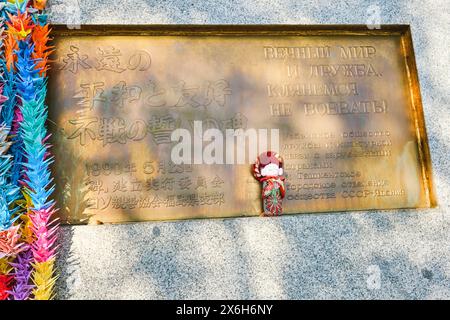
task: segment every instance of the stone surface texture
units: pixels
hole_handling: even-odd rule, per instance
[[[260,299],[272,298],[291,299],[377,299],[392,298],[397,299],[450,298],[450,101],[449,90],[450,2],[446,0],[365,1],[361,0],[336,1],[328,0],[225,0],[203,1],[174,0],[160,1],[136,0],[50,0],[50,21],[54,23],[109,24],[371,24],[378,11],[381,24],[411,24],[432,158],[439,207],[431,210],[406,210],[294,215],[275,219],[245,218],[91,226],[62,227],[61,246],[58,267],[61,275],[56,288],[60,299]]]

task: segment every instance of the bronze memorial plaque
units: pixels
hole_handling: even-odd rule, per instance
[[[55,156],[54,170],[61,221],[68,223],[94,223],[260,215],[261,210],[261,187],[251,174],[251,165],[259,153],[271,149],[278,151],[285,160],[286,196],[283,203],[284,213],[304,213],[353,210],[432,207],[436,205],[429,153],[411,37],[408,25],[383,26],[378,30],[370,30],[365,26],[83,26],[78,30],[69,30],[63,26],[53,26],[55,51],[49,86],[50,125]]]

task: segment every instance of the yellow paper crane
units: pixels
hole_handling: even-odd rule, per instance
[[[8,33],[14,35],[18,40],[22,40],[26,39],[31,32],[33,28],[31,17],[29,16],[27,12],[22,13],[18,11],[17,15],[12,15],[8,13],[8,15],[10,22],[6,22],[8,29]]]

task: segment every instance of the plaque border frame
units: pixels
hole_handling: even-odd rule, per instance
[[[260,25],[250,24],[213,24],[209,25],[185,24],[133,24],[129,25],[109,24],[91,24],[81,25],[79,29],[71,28],[64,24],[50,24],[52,39],[67,36],[224,36],[340,36],[345,35],[374,36],[399,36],[403,55],[409,89],[410,103],[416,134],[416,142],[418,147],[421,175],[425,189],[426,206],[407,209],[434,208],[438,206],[437,196],[435,190],[430,150],[421,95],[419,79],[414,50],[411,28],[409,24],[383,24],[377,29],[369,29],[367,25],[359,24],[323,24],[319,25],[265,24]],[[377,209],[374,211],[391,211],[396,209],[385,208],[387,209]],[[350,211],[369,211],[364,209]],[[50,68],[49,74],[50,78],[52,71]],[[197,216],[190,219],[197,219]]]

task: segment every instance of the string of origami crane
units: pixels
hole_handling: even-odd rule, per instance
[[[25,300],[30,299],[45,300],[54,298],[56,240],[58,224],[54,216],[56,210],[55,203],[51,198],[54,187],[49,166],[53,161],[47,141],[49,135],[46,128],[47,110],[45,103],[47,88],[47,80],[48,60],[53,48],[48,45],[50,32],[45,11],[46,0],[2,0],[0,4],[0,180],[0,300]]]

